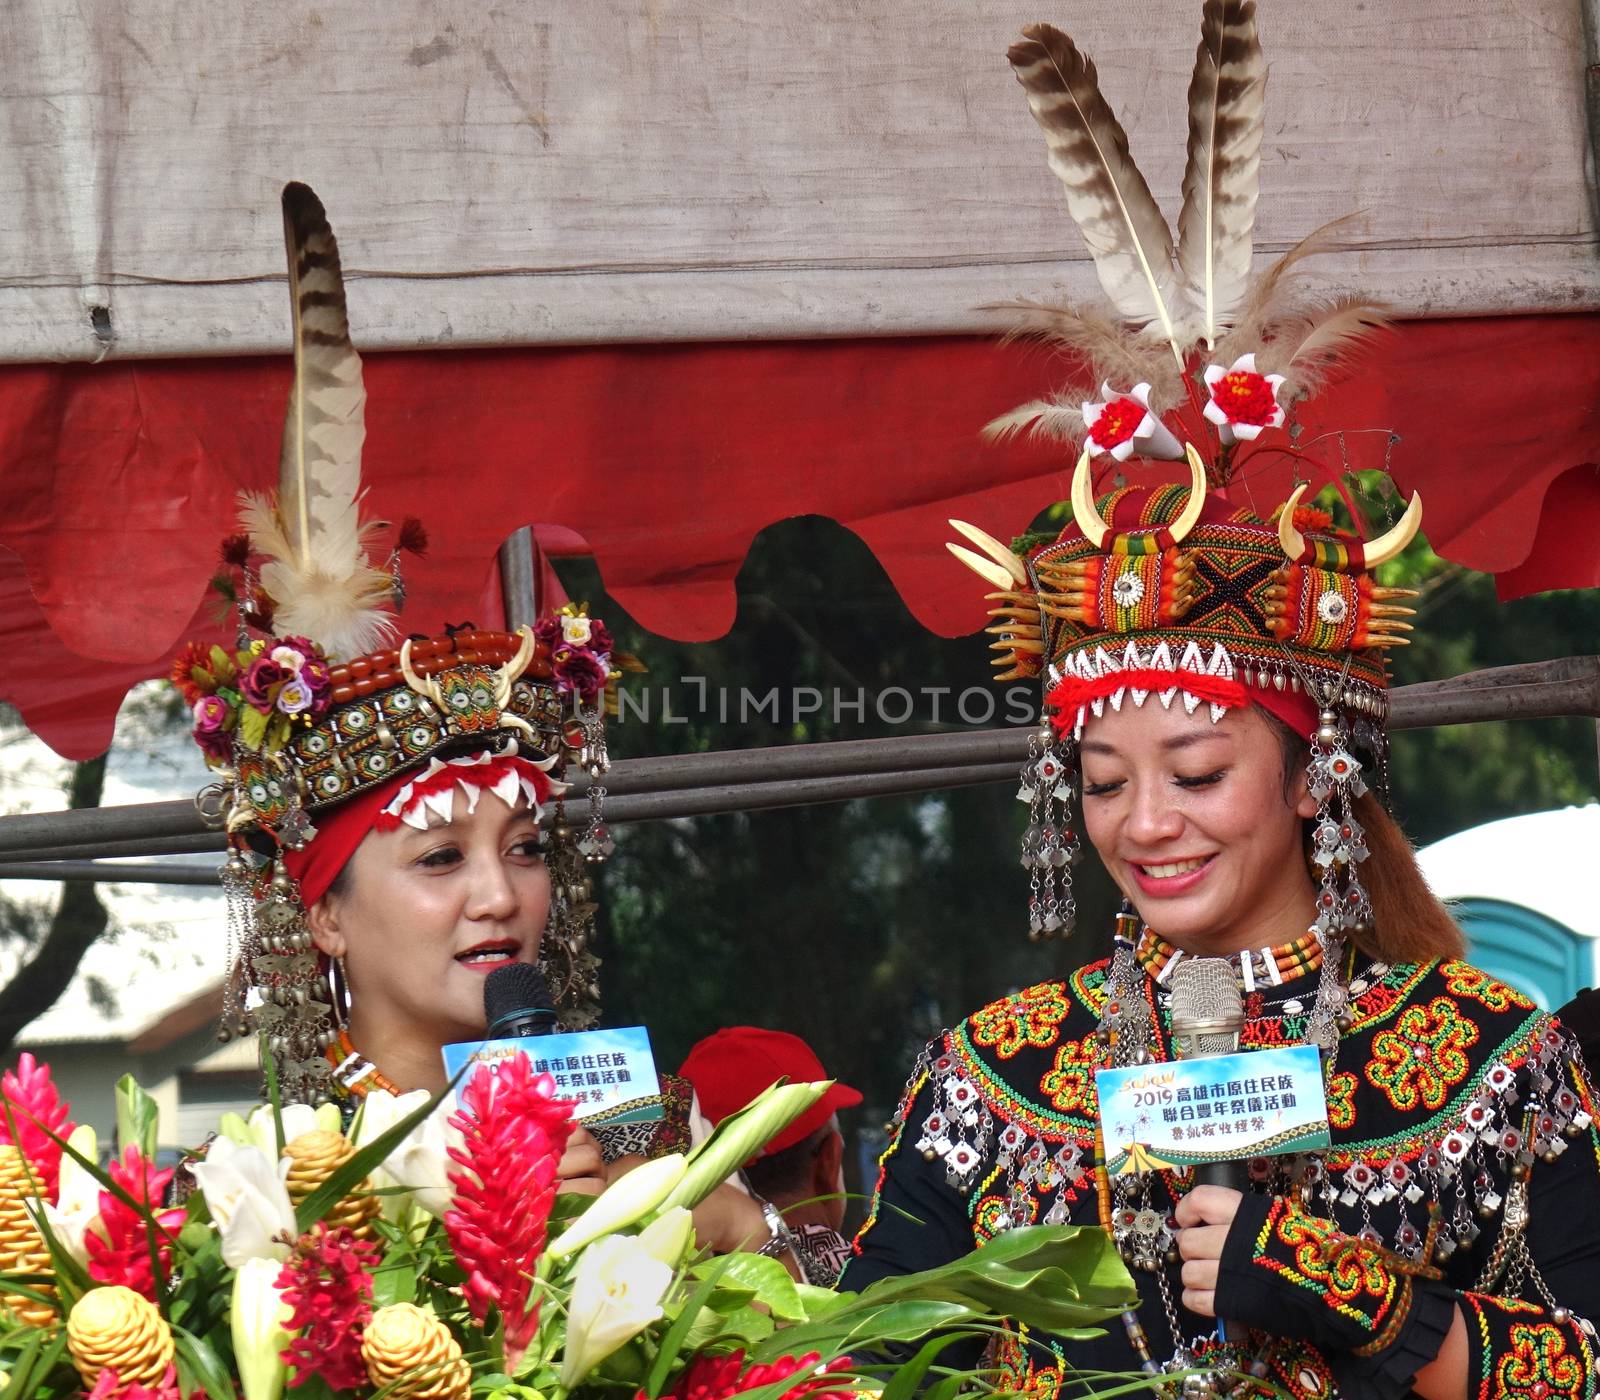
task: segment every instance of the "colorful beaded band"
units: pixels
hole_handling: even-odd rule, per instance
[[[1324,951],[1321,939],[1313,930],[1278,948],[1247,949],[1230,956],[1240,988],[1247,994],[1255,991],[1259,985],[1278,985],[1318,972],[1323,964]],[[1165,986],[1175,964],[1186,955],[1147,927],[1140,937],[1135,950],[1136,960],[1156,982]]]

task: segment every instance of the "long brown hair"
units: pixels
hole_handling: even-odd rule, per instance
[[[1354,815],[1364,828],[1369,857],[1358,866],[1359,877],[1368,892],[1374,914],[1371,931],[1352,935],[1352,941],[1365,955],[1394,964],[1463,957],[1466,944],[1462,932],[1429,886],[1416,861],[1413,845],[1384,805],[1370,790],[1353,802]],[[1284,753],[1286,791],[1295,786],[1306,764],[1307,740],[1264,709],[1261,713],[1278,734]],[[1304,849],[1310,866],[1313,821],[1304,823]]]

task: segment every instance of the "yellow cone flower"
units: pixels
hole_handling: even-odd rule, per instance
[[[168,1326],[153,1304],[126,1286],[114,1285],[91,1289],[73,1307],[67,1319],[67,1347],[86,1389],[92,1389],[102,1370],[112,1369],[123,1386],[132,1383],[154,1388],[161,1380],[174,1356],[174,1339]]]
[[[410,1303],[395,1303],[376,1310],[363,1333],[362,1356],[374,1387],[395,1386],[387,1393],[399,1400],[468,1400],[471,1372],[454,1337],[433,1313]]]
[[[37,1202],[40,1183],[36,1173],[32,1172],[19,1149],[11,1145],[0,1146],[0,1273],[52,1274],[49,1251],[29,1211],[29,1205]],[[55,1321],[56,1311],[52,1306],[20,1294],[0,1293],[0,1304],[18,1319],[33,1326],[43,1326]],[[54,1290],[47,1285],[34,1285],[40,1292],[53,1294]]]
[[[355,1154],[355,1147],[342,1134],[318,1128],[300,1134],[286,1143],[283,1154],[291,1163],[285,1183],[292,1201],[297,1207]],[[372,1222],[381,1212],[381,1199],[371,1193],[370,1186],[365,1180],[349,1195],[336,1204],[323,1219],[330,1228],[344,1226],[367,1240],[374,1236]]]

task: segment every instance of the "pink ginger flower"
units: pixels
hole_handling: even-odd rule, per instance
[[[99,1192],[99,1223],[85,1232],[89,1277],[100,1283],[126,1285],[152,1302],[159,1301],[154,1272],[158,1263],[163,1283],[170,1277],[172,1240],[187,1215],[183,1208],[159,1209],[175,1171],[157,1168],[143,1157],[137,1146],[128,1146],[121,1162],[113,1161],[108,1170],[115,1184],[146,1209],[137,1210],[109,1191]]]
[[[462,1107],[450,1120],[464,1138],[449,1154],[460,1169],[449,1172],[455,1203],[444,1219],[447,1234],[465,1274],[464,1292],[474,1318],[486,1325],[491,1306],[498,1309],[505,1323],[504,1344],[507,1369],[513,1371],[536,1334],[539,1306],[531,1285],[535,1267],[546,1246],[548,1219],[555,1195],[557,1167],[573,1128],[572,1102],[555,1097],[553,1076],[533,1073],[526,1054],[492,1064],[480,1064],[460,1096]]]
[[[38,1063],[30,1053],[22,1052],[15,1071],[7,1071],[0,1078],[0,1096],[5,1100],[0,1117],[0,1144],[17,1146],[41,1180],[46,1201],[57,1202],[60,1164],[63,1149],[47,1135],[46,1129],[62,1138],[69,1136],[74,1126],[69,1119],[69,1107],[60,1097],[53,1083],[48,1065]]]
[[[320,1376],[334,1392],[362,1390],[369,1384],[367,1370],[361,1354],[362,1334],[372,1315],[373,1272],[381,1254],[376,1244],[360,1240],[349,1228],[318,1225],[300,1238],[278,1277],[277,1286],[293,1311],[285,1330],[298,1334],[279,1356],[291,1370],[290,1387],[299,1387]]]
[[[116,1372],[108,1368],[101,1371],[94,1387],[87,1395],[86,1400],[185,1400],[178,1384],[175,1365],[170,1364],[161,1382],[155,1389],[131,1382],[125,1386],[119,1382]]]

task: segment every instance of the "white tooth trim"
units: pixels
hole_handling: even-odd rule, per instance
[[[1261,951],[1262,959],[1272,985],[1277,986],[1282,985],[1282,976],[1275,959],[1270,948],[1263,948]]]
[[[1253,956],[1250,949],[1241,950],[1240,966],[1242,974],[1244,993],[1249,994],[1256,990],[1256,986],[1253,968]]]
[[[1178,963],[1185,955],[1182,949],[1175,949],[1173,955],[1156,978],[1157,982],[1166,983],[1172,971]]]

